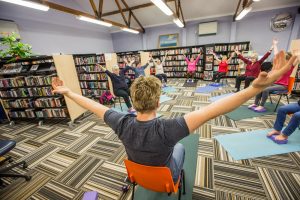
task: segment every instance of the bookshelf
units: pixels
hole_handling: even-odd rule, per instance
[[[12,126],[15,120],[26,119],[37,119],[41,126],[44,120],[53,119],[71,119],[72,122],[84,112],[85,110],[71,102],[66,100],[63,95],[53,94],[52,91],[51,80],[53,76],[58,76],[63,80],[66,85],[78,93],[79,85],[75,70],[74,64],[72,56],[65,56],[59,55],[55,56],[41,56],[24,59],[9,64],[4,62],[0,63],[0,93],[1,103],[4,109],[6,115]],[[78,83],[78,87],[77,89],[76,83]]]
[[[187,68],[187,64],[184,58],[183,54],[187,54],[185,55],[189,57],[194,55],[195,59],[199,53],[204,50],[203,46],[191,46],[189,47],[180,47],[164,49],[158,49],[148,50],[148,52],[152,54],[153,58],[154,59],[158,59],[162,60],[167,51],[169,52],[166,58],[164,65],[163,64],[165,74],[170,78],[182,78],[186,77]],[[202,54],[197,64],[196,74],[195,77],[198,78],[202,78],[203,74],[203,56]],[[151,74],[154,75],[155,73],[155,69],[153,65],[151,68]]]
[[[79,81],[82,94],[87,97],[100,97],[104,91],[108,90],[108,82],[107,75],[101,69],[101,68],[96,66],[96,64],[99,64],[105,67],[106,67],[105,57],[104,54],[77,54],[73,56]]]
[[[120,52],[116,53],[117,57],[117,62],[120,69],[124,69],[126,67],[123,60],[124,56],[127,60],[130,59],[135,59],[135,61],[132,66],[132,67],[136,67],[136,64],[142,61],[141,60],[140,52],[136,51],[132,51],[130,52]],[[126,77],[127,77],[133,81],[135,77],[134,78],[135,73],[131,70],[129,70],[125,73]]]

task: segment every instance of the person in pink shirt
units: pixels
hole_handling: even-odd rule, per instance
[[[267,110],[264,106],[268,97],[270,92],[277,91],[284,91],[288,89],[289,78],[294,68],[295,65],[296,67],[296,63],[295,62],[289,71],[288,71],[283,75],[275,82],[270,86],[264,89],[260,94],[256,95],[254,104],[248,106],[248,108],[255,111],[256,112],[266,112]],[[275,39],[273,39],[274,54],[275,56],[278,52],[277,43],[279,42]],[[289,60],[292,55],[291,53],[287,52],[286,55],[286,60]]]
[[[191,81],[192,82],[194,82],[194,77],[196,70],[196,66],[199,60],[202,53],[201,51],[195,60],[193,55],[192,57],[191,55],[191,59],[190,60],[183,54],[184,57],[186,62],[187,62],[188,65],[187,70],[187,82],[190,82],[190,77],[192,78]]]

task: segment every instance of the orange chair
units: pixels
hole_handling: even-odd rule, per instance
[[[273,92],[269,94],[270,102],[273,103],[272,100],[271,96],[272,94],[276,95],[280,95],[279,99],[275,108],[274,112],[276,112],[278,106],[282,97],[282,96],[286,96],[288,104],[289,104],[289,97],[288,97],[291,93],[294,85],[295,79],[295,77],[289,77],[289,81],[287,90],[281,91],[273,91]]]
[[[168,193],[168,195],[172,195],[170,194],[175,193],[179,190],[178,199],[180,200],[181,198],[181,191],[183,188],[183,194],[185,194],[185,187],[184,172],[182,169],[180,177],[178,179],[177,183],[174,184],[171,173],[170,169],[167,167],[146,166],[144,165],[138,164],[128,160],[124,160],[127,171],[129,181],[133,184],[132,195],[132,200],[134,199],[134,195],[135,185],[137,184],[145,188],[153,191],[158,192]]]

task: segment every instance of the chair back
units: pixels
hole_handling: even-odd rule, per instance
[[[173,192],[175,193],[177,192],[180,179],[177,182],[175,186],[174,184],[170,169],[166,167],[149,166],[138,164],[128,160],[124,160],[128,175],[129,180],[133,183],[135,183],[147,189],[158,192],[165,192],[169,193]]]
[[[294,84],[295,80],[295,77],[289,77],[288,88],[288,94],[291,94]]]

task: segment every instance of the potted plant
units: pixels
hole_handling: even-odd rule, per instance
[[[0,43],[1,46],[5,48],[1,50],[0,51],[0,58],[4,59],[2,58],[13,57],[6,62],[12,62],[17,60],[21,58],[27,58],[31,56],[32,54],[31,50],[32,48],[29,44],[25,44],[21,42],[17,38],[20,36],[13,32],[12,33],[8,35],[3,37],[1,42]]]

